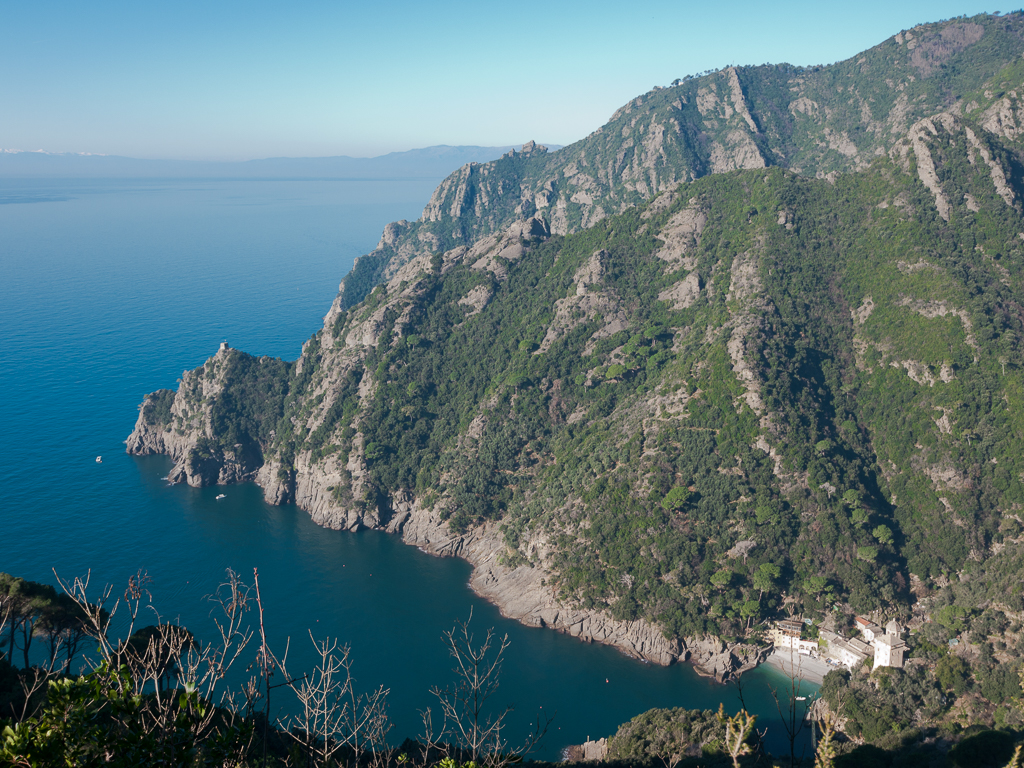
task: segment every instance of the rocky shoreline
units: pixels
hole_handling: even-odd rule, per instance
[[[644,620],[618,621],[597,611],[569,607],[559,603],[552,587],[546,584],[544,569],[529,564],[510,567],[501,561],[506,548],[497,523],[487,523],[461,534],[453,534],[438,514],[421,506],[417,498],[400,494],[390,500],[390,510],[339,510],[329,493],[330,477],[320,477],[316,469],[303,467],[289,480],[282,480],[273,462],[254,468],[232,455],[212,457],[199,467],[190,448],[194,441],[146,422],[144,404],[133,432],[126,441],[127,453],[134,455],[167,454],[176,463],[167,480],[196,486],[254,481],[263,489],[267,502],[277,504],[293,501],[323,527],[351,530],[374,529],[400,535],[404,542],[432,555],[461,557],[474,566],[469,584],[476,594],[498,606],[502,615],[529,626],[549,628],[582,640],[612,645],[631,657],[662,665],[689,661],[698,673],[723,683],[764,662],[772,648],[743,644],[729,644],[716,637],[666,639],[659,628]]]

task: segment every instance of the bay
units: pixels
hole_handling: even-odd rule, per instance
[[[431,705],[430,687],[449,684],[451,663],[441,642],[441,632],[471,615],[478,636],[491,626],[512,639],[496,701],[516,704],[510,736],[515,741],[540,714],[556,718],[537,756],[554,760],[566,745],[612,734],[619,724],[654,706],[738,710],[737,688],[699,678],[687,664],[662,668],[627,658],[615,650],[509,621],[468,589],[469,565],[461,560],[432,558],[386,534],[336,532],[317,527],[295,506],[268,506],[255,485],[200,489],[169,485],[162,479],[170,467],[165,457],[128,457],[123,445],[145,393],[174,385],[183,370],[199,366],[223,340],[247,352],[293,359],[320,322],[355,257],[372,249],[387,221],[417,218],[438,180],[33,180],[0,179],[0,488],[0,570],[43,582],[92,572],[93,585],[122,584],[140,568],[149,574],[155,603],[164,619],[178,619],[202,636],[212,631],[205,596],[215,590],[229,567],[248,579],[258,567],[273,646],[282,650],[291,637],[290,669],[311,666],[309,632],[351,644],[359,687],[388,686],[396,741],[420,733],[419,711]],[[788,749],[768,688],[789,682],[769,668],[744,675],[745,702],[759,717],[773,751]],[[286,696],[274,700],[287,715]]]

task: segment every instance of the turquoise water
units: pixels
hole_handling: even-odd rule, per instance
[[[663,668],[628,659],[616,651],[507,621],[468,590],[469,566],[461,560],[432,558],[386,534],[337,532],[319,528],[297,507],[266,505],[255,485],[200,489],[166,485],[167,459],[128,457],[123,448],[143,395],[159,387],[173,387],[181,371],[201,365],[223,339],[248,352],[293,359],[319,324],[353,258],[372,249],[387,221],[418,216],[437,180],[397,181],[0,181],[0,569],[42,582],[92,571],[93,584],[121,584],[140,568],[149,572],[156,604],[165,618],[177,618],[201,635],[211,630],[204,596],[215,590],[227,567],[247,576],[259,567],[273,645],[281,650],[292,637],[291,669],[310,661],[307,630],[351,644],[360,687],[389,686],[395,740],[420,733],[419,711],[432,704],[428,688],[448,683],[451,663],[440,641],[441,633],[470,614],[479,633],[492,626],[512,639],[496,701],[515,704],[512,738],[542,713],[556,717],[538,755],[554,759],[565,745],[612,734],[619,723],[654,706],[739,709],[736,689],[699,678],[687,664]],[[764,667],[744,677],[746,702],[767,728],[770,747],[782,751],[784,740],[767,687],[789,681]]]

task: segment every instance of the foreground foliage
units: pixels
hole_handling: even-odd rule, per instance
[[[136,629],[140,616],[153,608],[144,573],[131,578],[122,597],[107,586],[95,602],[88,602],[88,578],[60,584],[63,593],[77,609],[79,629],[95,652],[84,655],[82,673],[70,676],[53,662],[16,669],[7,654],[0,654],[0,764],[16,766],[233,766],[268,765],[317,767],[410,765],[497,767],[517,762],[542,739],[548,724],[539,722],[533,735],[521,745],[510,744],[504,731],[509,708],[495,713],[492,706],[509,640],[490,631],[478,644],[466,620],[442,638],[454,661],[452,686],[433,689],[440,705],[437,719],[427,709],[419,742],[406,742],[401,751],[389,743],[388,689],[382,687],[367,693],[356,691],[349,648],[329,639],[320,642],[310,634],[318,659],[312,670],[292,670],[267,644],[257,573],[251,586],[229,570],[227,579],[211,600],[214,642],[205,642],[180,625],[162,622]],[[11,623],[12,605],[20,605],[20,621],[33,620],[30,607],[0,599],[0,635],[18,630],[20,623]],[[287,716],[270,709],[270,691],[283,687],[294,695],[296,705]],[[8,577],[14,595],[57,593],[51,587]],[[229,674],[237,662],[247,665],[228,686]],[[46,603],[35,603],[35,611],[46,612]],[[249,644],[258,638],[254,654]]]

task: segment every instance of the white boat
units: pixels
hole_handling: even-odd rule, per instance
[[[102,458],[101,456],[97,456],[96,458],[96,462],[98,463],[102,463]]]
[[[216,500],[220,500],[226,498],[226,494],[220,494],[216,496]]]

